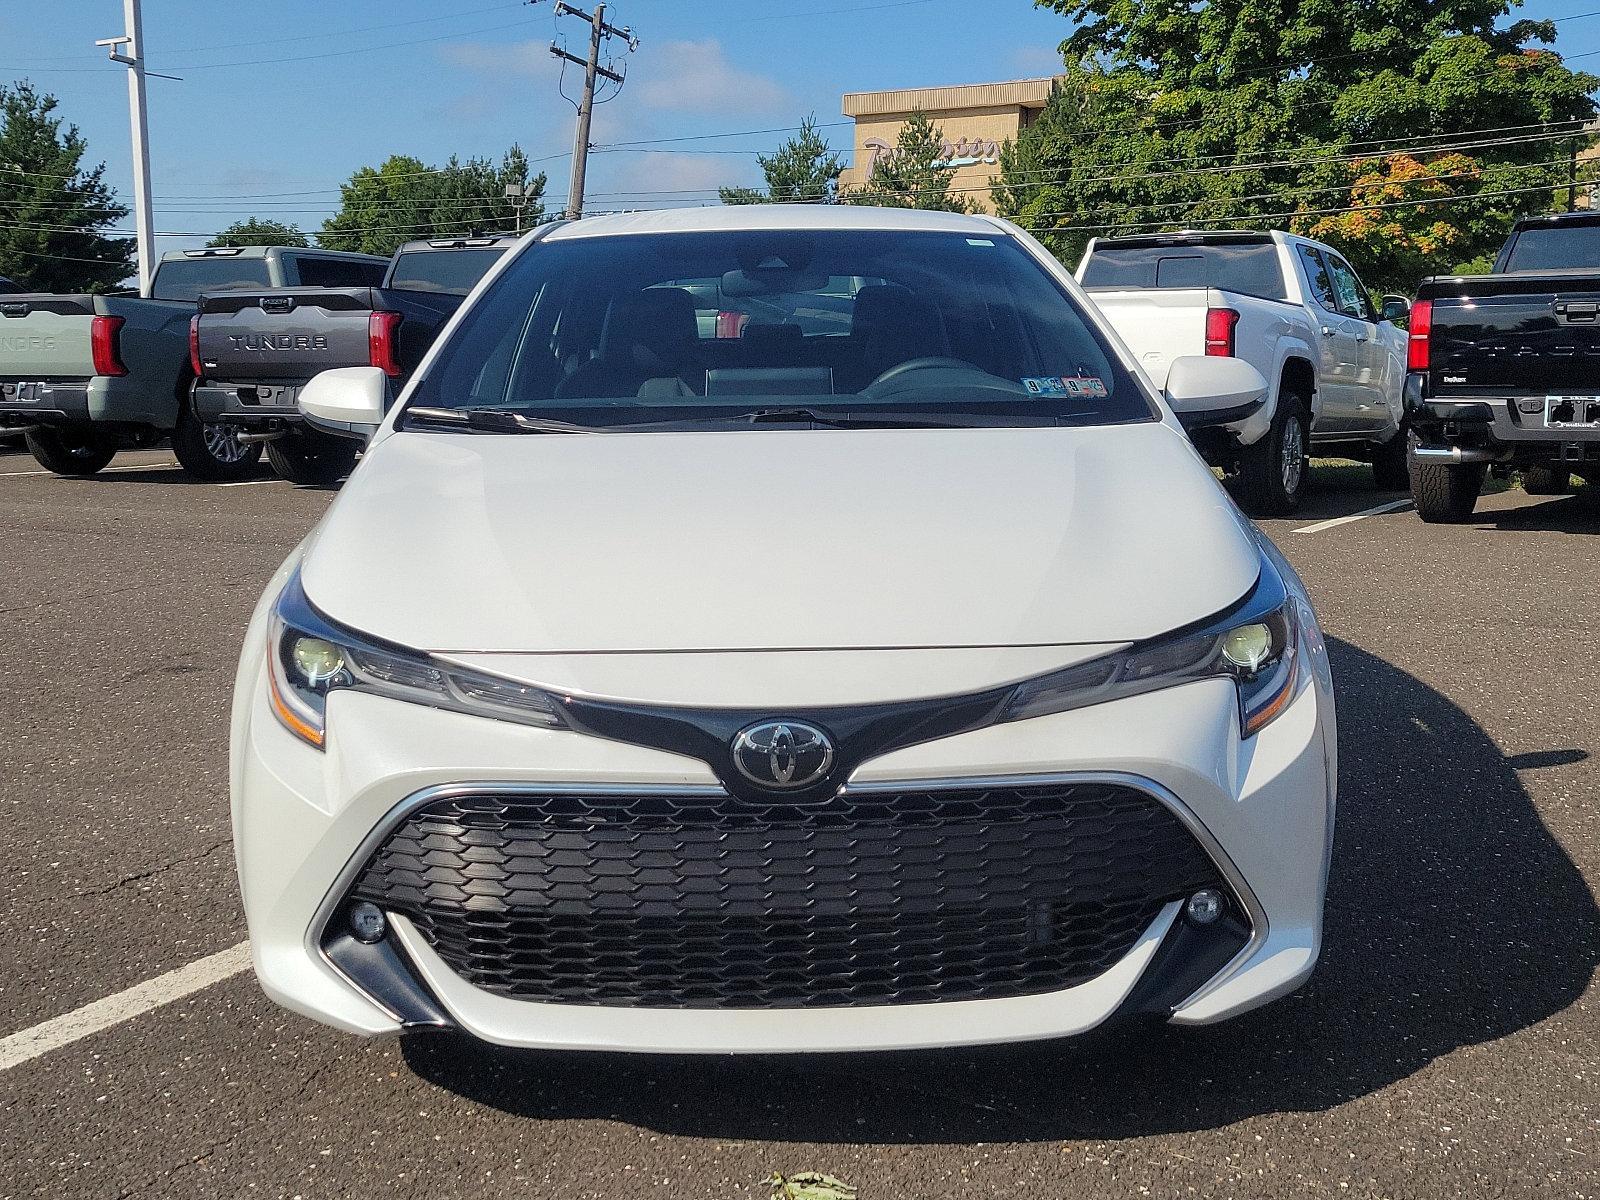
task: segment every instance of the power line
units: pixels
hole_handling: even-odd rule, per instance
[[[1547,184],[1444,197],[1430,197],[1411,200],[1381,202],[1311,210],[1301,209],[1216,218],[1215,223],[1222,225],[1235,225],[1245,222],[1257,225],[1265,221],[1287,218],[1334,215],[1444,203],[1457,203],[1539,192],[1555,192],[1557,185]],[[1157,229],[1170,225],[1171,221],[1160,220],[1126,223],[1113,221],[1027,228],[1027,232],[1035,234],[1054,234],[1082,230]],[[1600,182],[1600,177],[1573,181],[1574,186],[1585,186]],[[1562,181],[1559,186],[1565,188],[1568,182]]]

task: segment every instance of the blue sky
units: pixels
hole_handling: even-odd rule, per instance
[[[558,35],[577,53],[587,29],[575,18],[554,19],[553,0],[458,0],[451,4],[417,0],[145,0],[146,56],[151,69],[183,76],[182,81],[150,80],[153,176],[158,230],[202,235],[247,215],[275,216],[313,231],[337,205],[337,187],[354,169],[403,152],[436,164],[453,154],[493,156],[515,141],[550,174],[550,207],[564,203],[574,110],[560,95],[561,69],[546,48]],[[987,81],[1049,74],[1069,23],[1022,0],[613,0],[607,19],[634,27],[641,40],[619,97],[597,108],[592,140],[599,145],[645,141],[650,145],[600,151],[590,157],[590,206],[629,207],[710,199],[717,185],[758,182],[754,151],[772,149],[787,133],[707,138],[699,135],[790,127],[813,111],[836,148],[848,149],[851,134],[838,109],[846,91]],[[0,0],[0,81],[26,77],[56,95],[125,200],[131,184],[125,72],[92,43],[122,32],[121,0]],[[1568,55],[1600,49],[1600,14],[1595,0],[1535,0],[1519,16],[1594,15],[1561,23],[1558,48]],[[193,244],[191,239],[163,238],[158,250]],[[570,96],[577,81],[570,67],[564,80]]]

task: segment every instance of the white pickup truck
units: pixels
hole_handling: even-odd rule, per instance
[[[1380,313],[1345,258],[1326,245],[1282,232],[1188,231],[1090,240],[1076,275],[1159,390],[1176,358],[1202,354],[1240,357],[1258,368],[1270,384],[1266,405],[1246,420],[1194,433],[1195,442],[1209,463],[1237,476],[1244,503],[1257,515],[1283,515],[1296,509],[1306,484],[1309,453],[1371,461],[1379,488],[1403,491],[1408,485],[1402,394],[1405,373],[1407,300],[1386,296]]]

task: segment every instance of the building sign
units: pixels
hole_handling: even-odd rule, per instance
[[[999,160],[999,145],[996,140],[962,136],[954,142],[943,139],[941,157],[931,165],[941,169],[953,169],[965,166],[984,164],[997,164]],[[893,145],[881,138],[867,138],[862,142],[869,158],[865,167],[868,177],[879,161],[893,157],[896,151]]]

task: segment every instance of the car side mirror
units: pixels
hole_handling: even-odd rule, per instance
[[[1393,295],[1382,296],[1381,313],[1382,319],[1398,326],[1405,326],[1409,320],[1410,308],[1410,302],[1406,297]]]
[[[1240,358],[1211,356],[1182,356],[1173,360],[1168,372],[1165,393],[1170,408],[1187,431],[1229,424],[1245,419],[1259,410],[1264,403],[1268,388],[1266,380],[1254,366]]]
[[[331,369],[318,373],[302,389],[298,398],[298,410],[313,427],[337,435],[367,440],[376,432],[384,417],[387,392],[387,376],[380,367],[357,366]]]

